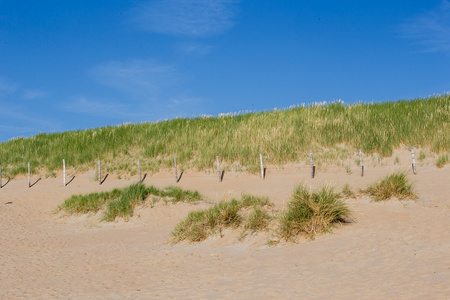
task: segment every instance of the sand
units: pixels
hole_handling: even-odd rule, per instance
[[[178,186],[199,191],[212,201],[238,197],[243,193],[269,196],[279,209],[287,203],[295,185],[303,181],[314,187],[327,183],[340,187],[347,182],[356,190],[396,170],[407,169],[420,197],[418,201],[399,201],[394,199],[376,204],[366,197],[347,200],[354,212],[354,222],[334,228],[334,232],[296,243],[283,243],[270,248],[266,243],[271,234],[261,234],[238,241],[236,232],[226,231],[223,237],[216,236],[197,244],[170,245],[170,233],[176,224],[192,210],[203,208],[208,204],[185,204],[148,206],[139,208],[128,222],[120,221],[109,223],[99,222],[99,216],[63,216],[53,213],[56,207],[71,195],[106,190],[126,186],[137,181],[136,177],[120,180],[110,175],[100,187],[94,180],[94,171],[77,175],[67,187],[63,186],[61,177],[40,180],[32,188],[28,188],[26,178],[17,178],[0,189],[0,299],[214,299],[221,298],[244,299],[352,299],[450,299],[450,165],[440,169],[431,164],[418,164],[418,174],[412,176],[407,154],[401,153],[400,164],[387,160],[377,166],[366,166],[366,175],[362,178],[356,165],[349,175],[343,167],[320,168],[315,179],[310,178],[309,169],[303,165],[290,165],[283,168],[269,167],[265,181],[258,176],[241,173],[226,173],[223,182],[219,182],[216,174],[185,172]],[[168,173],[148,175],[144,183],[161,187],[175,184],[174,176]]]

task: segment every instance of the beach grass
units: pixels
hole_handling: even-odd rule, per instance
[[[439,155],[439,156],[436,162],[436,166],[439,168],[443,168],[445,165],[449,163],[449,155],[447,153],[443,154]]]
[[[303,106],[294,106],[287,109],[254,113],[226,114],[215,117],[180,118],[161,122],[132,124],[58,133],[42,133],[29,138],[16,138],[0,144],[0,162],[4,176],[12,177],[27,173],[27,162],[31,163],[32,173],[57,174],[62,168],[62,160],[65,159],[67,170],[82,171],[95,169],[97,160],[101,159],[105,173],[135,175],[139,158],[143,172],[157,172],[174,166],[173,157],[177,156],[178,169],[210,170],[214,167],[215,157],[219,155],[223,170],[235,169],[253,173],[259,171],[259,153],[263,154],[267,165],[282,165],[292,162],[308,162],[310,149],[318,166],[324,163],[353,158],[361,148],[365,155],[378,154],[382,157],[391,156],[394,149],[404,145],[408,147],[426,148],[437,155],[450,150],[450,135],[448,129],[450,114],[450,95],[407,101],[345,105],[339,102],[325,105],[321,103]]]
[[[179,202],[196,202],[202,200],[202,195],[197,191],[184,190],[180,188],[170,186],[161,190],[153,186],[147,186],[142,183],[137,183],[122,189],[115,189],[110,192],[93,193],[85,195],[74,195],[67,199],[58,207],[56,211],[64,211],[67,215],[76,214],[96,213],[104,208],[104,211],[102,220],[109,222],[116,220],[116,218],[122,218],[127,221],[133,214],[134,209],[137,205],[145,203],[148,198],[153,195],[152,205],[162,199],[168,202],[174,203]]]
[[[279,216],[280,226],[280,238],[291,240],[295,239],[298,235],[302,234],[308,237],[312,238],[317,234],[325,232],[329,232],[334,224],[346,222],[351,218],[351,211],[347,204],[340,200],[341,196],[339,192],[335,192],[333,188],[325,185],[320,189],[316,191],[310,191],[305,184],[299,184],[294,190],[291,201],[290,201],[286,210]]]
[[[226,228],[236,228],[243,226],[245,230],[250,230],[253,232],[266,228],[270,217],[264,207],[272,205],[267,197],[260,197],[249,195],[243,195],[240,201],[235,199],[226,201],[222,201],[207,209],[196,211],[191,211],[186,218],[177,225],[172,232],[173,242],[176,243],[185,240],[192,242],[199,242],[204,240],[208,237],[215,234],[220,233]],[[243,210],[250,207],[252,211],[248,217],[244,216]]]
[[[415,194],[413,184],[409,180],[407,176],[406,172],[397,172],[386,176],[382,179],[370,185],[366,188],[360,191],[370,196],[376,201],[387,200],[395,196],[398,200],[409,199],[417,199],[417,195]]]

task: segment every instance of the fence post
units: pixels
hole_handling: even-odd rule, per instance
[[[99,158],[98,163],[98,180],[100,186],[101,184],[101,162]]]
[[[311,178],[314,178],[315,176],[315,166],[313,165],[313,161],[312,150],[310,150],[310,158],[311,174]]]
[[[28,162],[28,186],[30,189],[31,185],[31,175],[30,162]]]
[[[414,147],[411,148],[412,156],[412,170],[414,175],[416,175],[416,171],[415,160],[415,156]]]
[[[63,159],[63,185],[66,186],[66,170],[65,159]]]
[[[176,182],[178,182],[178,179],[177,166],[176,156],[174,156],[174,161],[175,175]]]
[[[138,167],[138,171],[139,181],[141,181],[141,172],[140,161],[138,158],[137,163]]]
[[[220,168],[219,156],[216,156],[217,164],[218,173],[219,177],[219,181],[221,181],[221,177]]]
[[[264,173],[263,162],[262,154],[260,154],[260,158],[261,172],[261,178],[264,179],[265,179]]]
[[[364,175],[364,167],[362,161],[362,152],[360,148],[359,152],[359,156],[361,169],[361,177],[365,176]]]
[[[2,173],[1,164],[0,167],[0,188],[4,187],[2,185]]]

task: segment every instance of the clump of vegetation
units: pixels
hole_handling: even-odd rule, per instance
[[[268,225],[271,219],[271,218],[268,212],[264,209],[259,206],[255,205],[254,204],[252,211],[248,217],[244,225],[245,230],[250,230],[254,232],[268,228]]]
[[[347,198],[356,198],[356,195],[355,194],[348,183],[344,185],[342,189],[342,195]]]
[[[436,165],[438,168],[442,168],[447,164],[449,163],[449,158],[448,154],[441,154],[438,158],[436,164]]]
[[[270,205],[268,197],[259,197],[248,195],[243,195],[241,201],[234,199],[227,201],[222,201],[208,209],[190,212],[186,218],[176,226],[172,233],[174,243],[186,240],[193,242],[199,242],[214,234],[221,233],[224,228],[237,228],[244,224],[244,229],[254,231],[266,229],[271,215],[263,208]],[[252,211],[247,218],[243,215],[243,210],[252,206]]]
[[[280,217],[280,237],[290,240],[300,234],[304,234],[309,237],[313,237],[318,233],[330,231],[331,227],[335,224],[345,222],[351,217],[351,211],[345,202],[340,200],[340,194],[335,192],[333,188],[326,186],[315,192],[311,192],[304,184],[300,184],[294,190],[291,201],[288,205],[287,209]]]
[[[407,177],[406,172],[399,172],[389,175],[388,175],[381,180],[375,183],[370,185],[365,189],[361,190],[361,192],[370,195],[376,201],[388,200],[392,197],[396,196],[399,200],[406,199],[416,199],[417,197],[414,191],[413,184],[409,182]]]
[[[420,150],[419,157],[419,161],[421,161],[425,160],[426,156],[425,152],[422,150]]]
[[[119,189],[114,189],[113,191],[107,192],[93,193],[86,195],[74,195],[67,199],[60,205],[58,206],[57,211],[63,210],[69,214],[76,214],[97,213],[101,209],[104,204],[111,200],[119,197],[121,192]]]
[[[194,168],[200,170],[210,169],[215,157],[219,152],[225,168],[236,165],[242,169],[251,172],[259,171],[259,153],[265,153],[267,164],[282,165],[290,162],[307,161],[309,150],[313,150],[317,162],[354,159],[354,149],[361,149],[367,155],[377,153],[383,156],[391,156],[394,149],[402,144],[428,148],[435,153],[450,152],[450,138],[447,126],[450,115],[450,95],[410,101],[347,105],[341,104],[296,106],[288,109],[256,113],[222,115],[218,117],[203,117],[188,119],[176,119],[164,122],[133,124],[60,133],[40,134],[30,138],[17,138],[0,144],[0,162],[4,175],[14,178],[15,174],[27,174],[27,162],[31,162],[31,172],[62,170],[62,159],[66,160],[66,167],[78,171],[93,169],[98,158],[102,158],[102,164],[107,172],[118,174],[136,174],[136,160],[140,158],[141,170],[148,172],[156,172],[163,168],[173,168],[173,156],[177,156],[177,162],[180,169]]]
[[[137,183],[122,189],[115,189],[110,192],[93,193],[86,195],[75,195],[64,201],[57,209],[57,211],[63,210],[69,214],[77,214],[96,213],[106,206],[106,210],[103,216],[103,221],[113,221],[118,217],[126,220],[133,215],[133,211],[136,205],[144,203],[149,196],[153,195],[152,202],[152,206],[160,199],[175,203],[180,201],[187,202],[193,202],[201,200],[202,196],[199,192],[186,190],[176,187],[170,187],[160,190],[153,186],[148,187],[141,183]]]

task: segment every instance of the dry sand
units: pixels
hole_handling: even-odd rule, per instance
[[[416,201],[399,201],[394,199],[377,204],[364,197],[347,201],[355,212],[353,223],[337,227],[332,234],[321,235],[314,240],[268,247],[264,242],[270,237],[267,233],[249,237],[239,242],[235,232],[226,232],[224,238],[216,237],[195,245],[181,244],[173,246],[169,242],[171,229],[192,210],[203,208],[206,204],[193,205],[183,204],[139,208],[129,222],[98,223],[98,216],[79,216],[63,217],[53,214],[54,209],[71,195],[123,187],[136,182],[136,178],[121,181],[110,177],[100,187],[93,179],[93,172],[78,174],[67,187],[63,187],[62,178],[42,179],[29,189],[25,178],[14,179],[0,190],[0,299],[7,299],[211,299],[222,298],[245,299],[310,299],[315,298],[358,299],[450,299],[450,165],[438,170],[434,165],[423,165],[418,164],[418,174],[409,176],[415,183],[420,199]],[[280,170],[269,168],[266,180],[261,180],[258,176],[240,173],[226,174],[223,182],[219,183],[216,174],[194,173],[186,172],[178,185],[183,188],[197,190],[213,201],[239,196],[244,193],[268,196],[280,208],[287,203],[295,185],[303,181],[315,187],[327,183],[340,187],[348,182],[353,189],[363,187],[395,170],[409,168],[409,156],[401,153],[401,165],[386,160],[382,165],[366,168],[366,176],[361,178],[357,167],[352,168],[352,174],[347,174],[344,168],[330,167],[325,172],[318,170],[316,179],[309,178],[309,170],[304,166],[292,165]],[[163,187],[174,184],[174,176],[167,174],[156,174],[145,179],[145,184]]]

